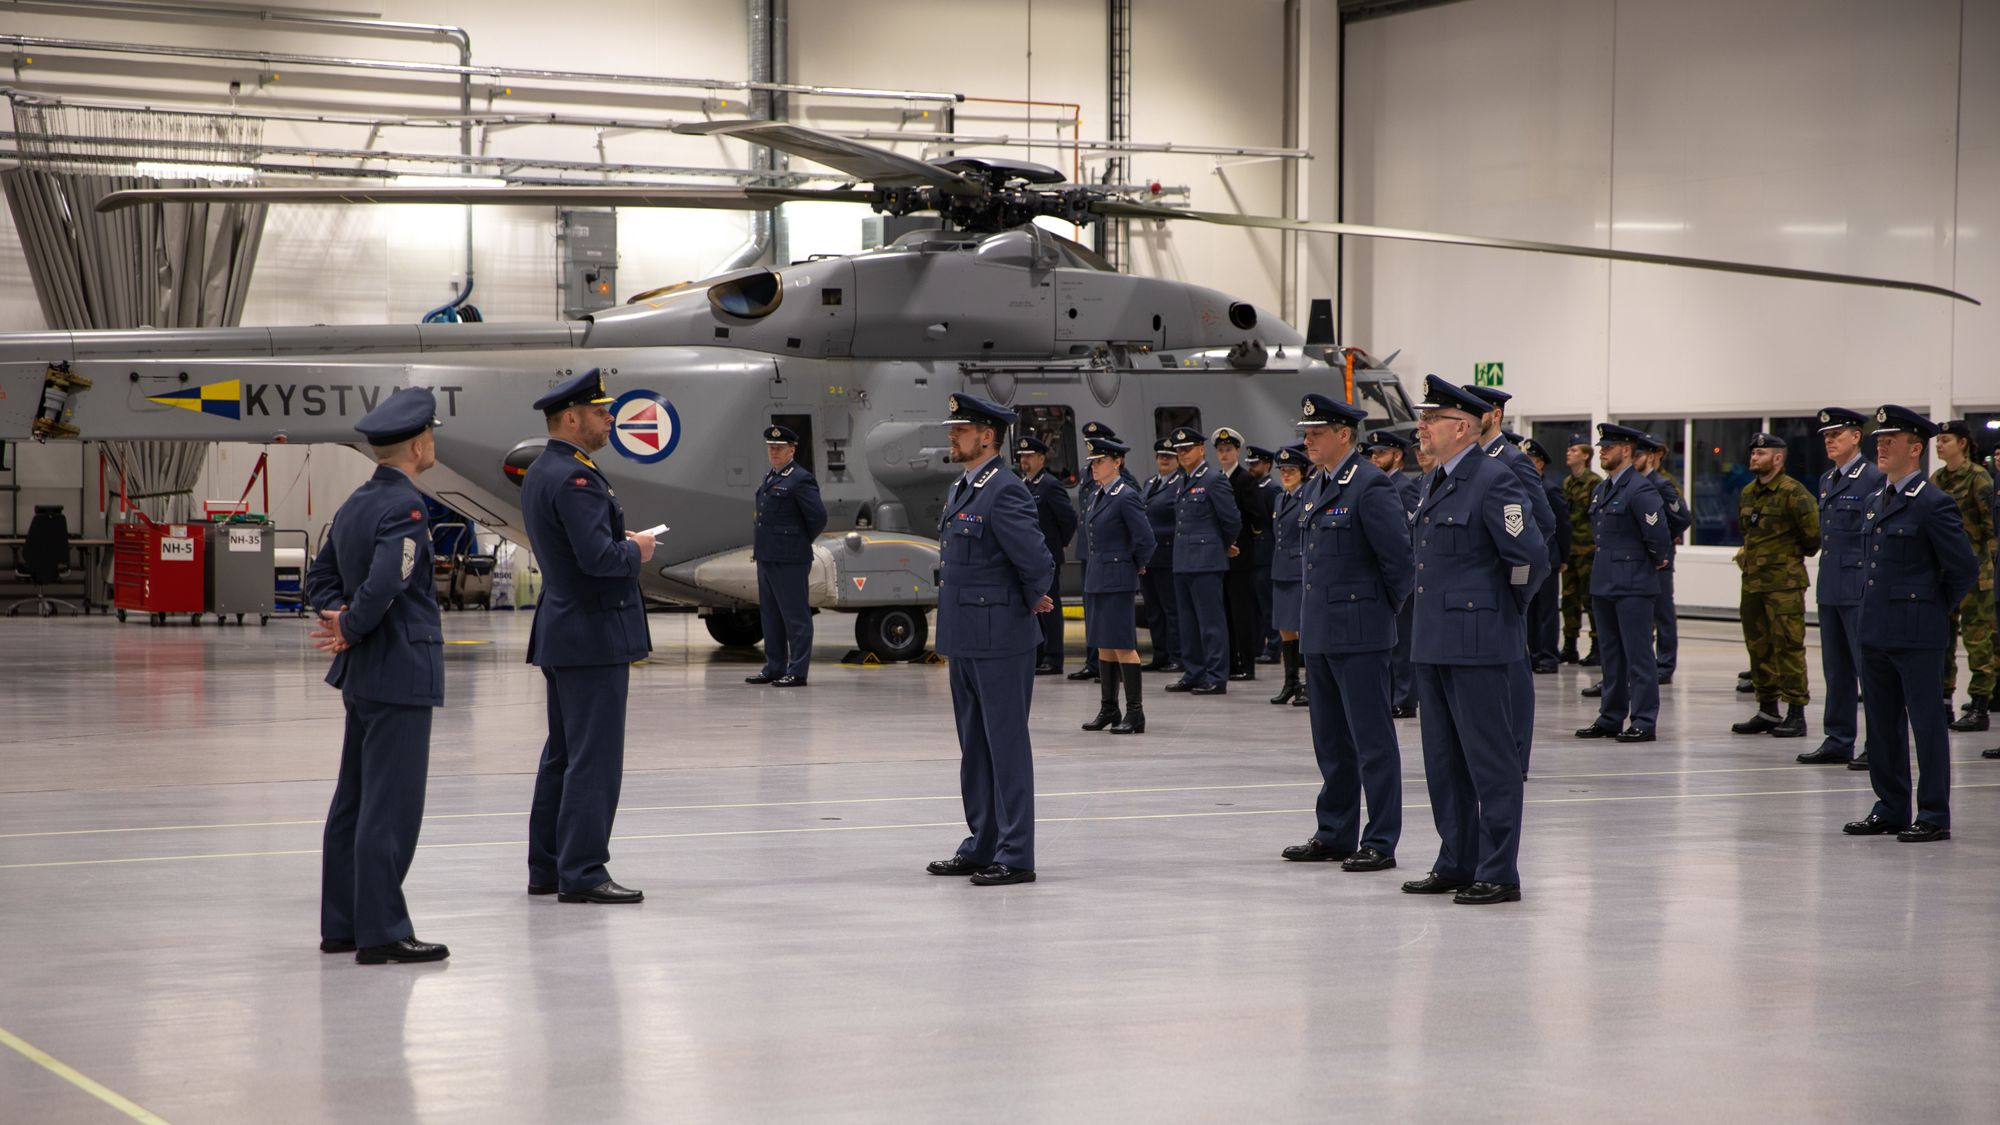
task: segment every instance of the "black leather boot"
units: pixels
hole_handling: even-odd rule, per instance
[[[1268,701],[1273,705],[1283,705],[1290,702],[1300,691],[1300,669],[1301,663],[1298,640],[1287,640],[1282,642],[1282,659],[1284,679],[1279,692]]]
[[[1782,721],[1777,712],[1777,701],[1773,699],[1759,699],[1759,710],[1750,719],[1731,725],[1732,732],[1738,734],[1764,734],[1772,731],[1781,725]]]
[[[1580,658],[1577,646],[1577,638],[1573,637],[1567,638],[1559,656],[1559,662],[1566,664],[1579,664]]]
[[[1788,705],[1787,713],[1782,722],[1770,729],[1769,734],[1775,738],[1795,738],[1807,736],[1808,730],[1803,705],[1795,703]]]
[[[1111,734],[1134,734],[1143,733],[1145,729],[1145,717],[1141,700],[1142,673],[1138,664],[1123,664],[1117,666],[1121,671],[1126,693],[1126,709],[1122,718],[1109,729]]]
[[[1990,723],[1987,703],[1983,700],[1976,700],[1965,708],[1962,714],[1948,725],[1951,730],[1957,732],[1978,732],[1988,730]]]
[[[1081,724],[1081,729],[1088,731],[1103,730],[1119,720],[1118,697],[1121,677],[1117,673],[1118,669],[1129,666],[1111,664],[1107,667],[1100,664],[1101,709],[1092,720]]]

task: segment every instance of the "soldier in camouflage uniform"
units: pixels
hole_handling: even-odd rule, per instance
[[[1950,615],[1953,643],[1946,648],[1943,693],[1947,710],[1956,691],[1956,640],[1962,638],[1967,655],[1970,700],[1959,717],[1949,725],[1954,732],[1986,731],[1989,727],[1989,706],[1996,687],[1994,592],[1996,533],[1990,501],[1995,492],[1993,477],[1973,459],[1976,451],[1969,422],[1955,419],[1942,425],[1935,444],[1942,465],[1932,473],[1932,484],[1956,501],[1979,564],[1976,586]]]
[[[1803,559],[1819,551],[1821,538],[1818,503],[1813,493],[1783,471],[1787,444],[1780,438],[1760,431],[1750,440],[1749,467],[1756,478],[1739,493],[1739,524],[1744,542],[1734,556],[1742,574],[1740,616],[1759,707],[1752,719],[1731,726],[1737,734],[1768,734],[1783,738],[1804,737],[1808,731],[1803,709],[1809,700],[1804,637],[1804,599],[1807,577]],[[1783,718],[1777,713],[1780,700],[1788,706]]]
[[[1561,575],[1561,613],[1563,621],[1564,642],[1560,657],[1563,662],[1595,666],[1599,663],[1596,651],[1596,627],[1594,617],[1590,618],[1590,653],[1580,659],[1577,644],[1584,620],[1591,611],[1589,592],[1593,560],[1596,548],[1589,521],[1588,507],[1593,490],[1604,479],[1590,468],[1594,451],[1587,434],[1572,434],[1566,452],[1566,463],[1569,473],[1560,487],[1571,512],[1567,563]]]

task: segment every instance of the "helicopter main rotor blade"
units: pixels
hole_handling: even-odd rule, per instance
[[[957,173],[876,146],[789,123],[757,119],[683,123],[672,128],[678,134],[735,137],[820,163],[879,187],[932,186],[959,197],[983,194],[984,186]]]
[[[541,185],[512,187],[385,186],[381,187],[223,187],[127,189],[107,194],[95,207],[100,213],[150,203],[208,203],[231,202],[274,203],[523,205],[661,207],[765,211],[786,202],[817,201],[871,202],[870,193],[836,189],[646,187],[642,185]]]
[[[1951,298],[1978,305],[1980,301],[1957,291],[1925,283],[1749,263],[1573,245],[1354,224],[1182,210],[1103,199],[1091,205],[1096,214],[1110,218],[1188,220],[1221,225],[1481,247],[1710,270],[1770,277],[1906,290]]]

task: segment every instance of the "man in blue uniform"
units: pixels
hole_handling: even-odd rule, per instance
[[[1859,617],[1868,768],[1877,801],[1866,818],[1844,826],[1849,835],[1896,834],[1901,842],[1935,842],[1951,838],[1948,709],[1938,705],[1944,653],[1950,644],[1950,614],[1976,583],[1979,567],[1955,499],[1925,480],[1922,469],[1926,444],[1939,430],[1929,419],[1906,407],[1888,403],[1876,411],[1876,459],[1887,485],[1870,496],[1865,516],[1867,569]],[[1911,740],[1914,735],[1918,771],[1914,817],[1911,806]]]
[[[1821,477],[1817,488],[1820,513],[1821,546],[1814,589],[1817,604],[1825,701],[1822,716],[1823,741],[1816,750],[1796,756],[1802,764],[1846,764],[1855,769],[1868,769],[1866,756],[1856,757],[1861,655],[1859,614],[1867,575],[1867,540],[1869,499],[1887,483],[1882,472],[1861,453],[1863,414],[1843,407],[1826,407],[1818,413],[1819,431],[1831,466]]]
[[[814,474],[795,461],[799,437],[790,428],[774,424],[763,430],[770,468],[757,489],[753,548],[758,580],[759,608],[765,646],[765,664],[757,674],[745,678],[747,683],[789,688],[807,685],[814,631],[808,593],[813,542],[825,528],[828,519]]]
[[[1278,499],[1283,490],[1273,475],[1275,452],[1260,446],[1250,445],[1244,449],[1243,463],[1256,486],[1262,507],[1267,517],[1266,531],[1254,539],[1253,546],[1253,577],[1262,630],[1255,663],[1276,664],[1280,662],[1280,647],[1276,629],[1271,625],[1273,600],[1271,573],[1274,555],[1273,536],[1269,529],[1269,517],[1274,515]]]
[[[1549,451],[1533,438],[1526,438],[1518,445],[1534,465],[1553,516],[1553,525],[1547,530],[1551,556],[1552,576],[1537,592],[1529,611],[1530,657],[1534,674],[1554,674],[1560,667],[1559,580],[1553,576],[1560,573],[1566,564],[1567,544],[1571,523],[1570,507],[1560,488],[1549,480],[1547,472],[1552,459]]]
[[[1061,481],[1047,471],[1048,444],[1038,438],[1023,433],[1015,442],[1015,455],[1019,474],[1035,499],[1039,523],[1046,547],[1052,557],[1055,573],[1060,575],[1065,559],[1065,551],[1078,530],[1078,511]],[[1064,619],[1059,611],[1039,616],[1042,638],[1035,669],[1035,675],[1060,675],[1064,661]]]
[[[1078,487],[1074,506],[1079,522],[1088,516],[1098,485],[1086,472]],[[1080,669],[1067,675],[1066,679],[1074,681],[1098,680],[1100,671],[1097,651],[1087,648]],[[1118,439],[1114,429],[1101,421],[1091,420],[1081,428],[1085,443],[1094,438]],[[1088,563],[1087,552],[1083,544],[1078,543],[1079,581],[1087,580]],[[1050,592],[1052,597],[1060,601],[1061,577],[1058,565],[1057,579]],[[1121,465],[1120,476],[1133,486],[1137,483],[1128,470]]]
[[[1658,492],[1662,501],[1663,518],[1668,526],[1668,565],[1659,572],[1659,589],[1655,598],[1654,621],[1657,678],[1661,685],[1669,684],[1677,667],[1678,634],[1673,575],[1678,542],[1692,523],[1692,514],[1675,481],[1661,469],[1666,450],[1666,441],[1656,434],[1644,432],[1635,450],[1635,468]]]
[[[523,477],[522,519],[545,582],[529,636],[528,662],[541,668],[546,682],[548,734],[537,773],[528,832],[529,894],[551,894],[568,903],[632,904],[643,900],[643,892],[618,885],[608,873],[609,842],[621,787],[630,664],[650,652],[650,637],[637,576],[654,551],[653,536],[626,531],[622,506],[590,455],[608,444],[612,421],[599,370],[594,368],[554,387],[533,404],[544,413],[550,440]]]
[[[1426,779],[1441,847],[1430,873],[1401,887],[1410,894],[1453,894],[1461,904],[1488,904],[1520,900],[1518,861],[1523,803],[1523,776],[1513,731],[1509,669],[1525,651],[1524,609],[1547,574],[1546,546],[1530,522],[1528,494],[1512,471],[1476,448],[1480,419],[1490,408],[1486,400],[1433,375],[1426,378],[1426,402],[1417,433],[1434,468],[1414,526],[1416,575],[1413,656],[1418,684]]]
[[[320,618],[315,647],[335,654],[326,682],[340,689],[346,716],[340,769],[322,840],[321,952],[354,952],[360,964],[439,961],[450,955],[446,945],[416,940],[401,887],[412,860],[422,821],[433,709],[443,704],[442,636],[432,574],[432,546],[417,477],[435,464],[435,398],[427,388],[398,389],[354,426],[370,445],[379,467],[340,508],[305,581],[307,597]]]
[[[1408,521],[1396,488],[1385,474],[1355,449],[1355,426],[1366,418],[1366,410],[1319,393],[1303,396],[1298,424],[1309,456],[1320,472],[1304,486],[1301,555],[1305,569],[1300,604],[1299,649],[1305,662],[1313,746],[1323,782],[1316,806],[1317,830],[1307,842],[1284,849],[1282,857],[1293,862],[1339,860],[1348,872],[1393,869],[1402,820],[1400,752],[1391,714],[1390,657],[1396,641],[1396,614],[1411,593],[1415,573]],[[1364,791],[1368,815],[1365,828],[1360,818]]]
[[[1152,560],[1141,576],[1141,587],[1145,603],[1153,656],[1147,670],[1181,673],[1178,609],[1172,561],[1179,470],[1177,458],[1167,438],[1162,438],[1154,445],[1156,473],[1145,485],[1142,498],[1154,534],[1156,545]]]
[[[952,460],[966,470],[950,489],[939,524],[940,564],[936,651],[947,658],[953,706],[961,751],[961,793],[970,834],[949,859],[932,862],[926,869],[935,876],[965,876],[982,887],[1035,881],[1032,751],[1027,727],[1033,692],[1034,654],[1041,635],[1035,616],[1056,610],[1049,593],[1055,574],[1030,491],[1004,464],[1005,428],[1017,419],[1014,412],[984,399],[958,393],[947,400]]]
[[[1599,459],[1608,477],[1594,489],[1589,510],[1596,550],[1591,589],[1604,676],[1597,721],[1574,732],[1579,739],[1613,738],[1624,743],[1655,742],[1659,702],[1653,633],[1659,574],[1669,563],[1668,529],[1659,492],[1631,464],[1641,432],[1621,425],[1599,424]]]
[[[1184,677],[1164,690],[1215,696],[1226,692],[1229,644],[1223,577],[1238,552],[1237,539],[1243,523],[1229,479],[1212,469],[1205,460],[1206,434],[1184,425],[1168,435],[1182,471],[1175,492],[1176,525],[1173,546],[1173,567],[1179,613]]]
[[[1547,544],[1554,518],[1538,473],[1529,459],[1504,435],[1505,406],[1512,396],[1496,387],[1466,386],[1461,389],[1485,401],[1491,408],[1481,421],[1481,452],[1500,463],[1514,474],[1527,498],[1526,513],[1532,525],[1530,529],[1535,541]],[[1534,728],[1535,700],[1531,658],[1525,642],[1515,666],[1508,670],[1514,705],[1510,708],[1517,751],[1524,776],[1529,772]],[[1561,560],[1552,555],[1544,560],[1549,573],[1555,574]]]
[[[1388,475],[1397,488],[1408,519],[1412,519],[1423,498],[1418,476],[1403,471],[1405,455],[1415,443],[1402,434],[1387,430],[1376,430],[1369,435],[1364,451],[1375,465]],[[1407,719],[1416,717],[1418,704],[1413,668],[1410,655],[1413,603],[1406,599],[1397,616],[1397,640],[1391,656],[1392,718]]]
[[[1232,492],[1240,521],[1233,548],[1228,554],[1224,583],[1228,680],[1242,681],[1255,679],[1255,658],[1260,648],[1263,631],[1260,621],[1269,615],[1258,612],[1255,542],[1268,534],[1269,508],[1262,500],[1255,479],[1242,462],[1244,439],[1238,431],[1225,426],[1216,428],[1213,436],[1218,472]]]

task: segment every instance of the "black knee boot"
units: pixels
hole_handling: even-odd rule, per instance
[[[1099,672],[1101,695],[1101,711],[1091,720],[1080,725],[1082,729],[1088,731],[1103,730],[1119,720],[1118,697],[1120,682],[1119,669],[1127,666],[1101,661]]]
[[[1268,701],[1273,705],[1283,705],[1292,701],[1300,692],[1300,679],[1301,661],[1298,641],[1295,639],[1282,641],[1282,659],[1284,680],[1279,692]]]
[[[1135,734],[1145,732],[1145,719],[1141,699],[1142,670],[1139,664],[1117,664],[1125,686],[1127,706],[1122,719],[1110,728],[1111,734]]]

